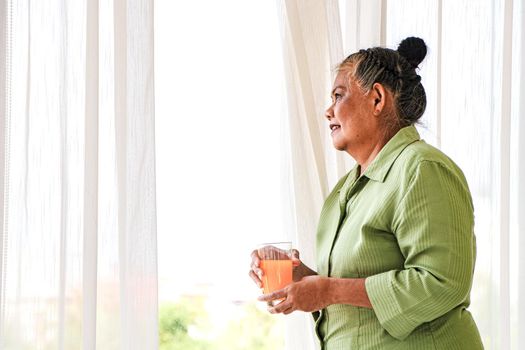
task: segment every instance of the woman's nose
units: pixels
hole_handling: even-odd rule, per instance
[[[330,121],[333,117],[333,109],[331,105],[325,112],[325,116],[328,121]]]

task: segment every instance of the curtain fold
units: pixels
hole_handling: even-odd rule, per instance
[[[111,2],[54,0],[47,2],[25,0],[14,3],[3,1],[0,13],[2,29],[0,70],[2,78],[0,84],[2,115],[1,171],[4,209],[1,241],[0,349],[38,348],[43,349],[152,349],[158,346],[157,315],[157,282],[153,81],[153,0],[132,0]]]
[[[341,9],[342,35],[345,54],[348,55],[362,48],[384,45],[386,38],[386,25],[387,21],[386,12],[386,0],[340,0]]]
[[[157,274],[156,235],[149,234],[156,231],[154,137],[153,58],[153,0],[138,0],[134,1],[116,0],[114,9],[115,25],[115,114],[117,160],[119,255],[121,264],[120,279],[121,302],[125,305],[121,319],[123,347],[127,349],[147,349],[156,347],[158,342],[156,329],[157,319]],[[135,338],[126,336],[135,333]]]
[[[10,33],[9,26],[10,23],[8,14],[10,10],[9,1],[3,0],[0,3],[0,112],[0,198],[5,199],[8,192],[7,187],[9,180],[8,175],[5,171],[9,162],[8,153],[9,143],[8,139],[9,133],[9,126],[8,122],[9,118],[10,74],[9,75],[10,59],[10,42],[9,37]],[[4,322],[5,316],[4,308],[5,302],[5,252],[7,245],[7,236],[5,228],[6,224],[5,218],[7,215],[5,201],[0,206],[0,339],[3,339],[3,330],[1,326]]]
[[[319,102],[315,106],[313,78],[308,64],[313,64],[306,55],[306,46],[309,42],[312,46],[325,43],[326,32],[319,29],[318,33],[325,36],[316,40],[316,36],[306,36],[301,25],[301,10],[311,17],[317,10],[324,11],[322,3],[308,2],[308,8],[300,7],[296,1],[278,1],[281,34],[283,42],[283,55],[287,96],[287,106],[283,123],[283,144],[285,149],[283,189],[285,189],[285,207],[290,217],[285,228],[294,244],[301,253],[302,260],[309,266],[315,267],[314,250],[315,213],[320,209],[322,199],[328,188],[325,162],[321,152],[323,148],[321,131],[318,120],[319,113],[322,107]],[[286,320],[285,342],[288,349],[318,349],[313,330],[313,320],[309,314],[293,313]],[[311,60],[320,60],[324,63],[316,67],[318,72],[326,67],[326,57],[312,57]],[[327,46],[324,51],[313,52],[319,55],[327,54]],[[324,75],[321,87],[329,83]],[[318,91],[317,101],[321,97]]]
[[[521,1],[514,1],[511,12],[513,19],[512,24],[512,44],[510,101],[511,105],[510,136],[511,140],[510,147],[511,151],[510,168],[510,291],[510,306],[511,340],[510,345],[512,349],[518,349],[524,346],[525,342],[520,335],[525,334],[525,239],[524,235],[525,229],[525,180],[525,132],[525,16],[525,3]]]
[[[96,330],[97,280],[97,256],[98,234],[98,170],[99,164],[98,160],[99,96],[99,44],[98,39],[99,17],[98,1],[87,1],[86,6],[86,17],[85,88],[84,165],[84,186],[83,190],[84,198],[83,252],[83,305],[82,309],[83,319],[82,336],[84,349],[96,349]]]

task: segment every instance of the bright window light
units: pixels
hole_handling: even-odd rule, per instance
[[[248,276],[249,254],[256,244],[282,236],[280,186],[280,126],[283,76],[281,47],[276,6],[273,1],[249,2],[240,0],[216,1],[184,1],[156,0],[155,5],[155,85],[159,290],[161,349],[278,349],[283,347],[282,318],[267,314],[264,306],[256,303],[255,298],[260,293]],[[261,338],[263,344],[255,345]]]

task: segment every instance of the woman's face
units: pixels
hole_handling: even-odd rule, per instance
[[[329,122],[333,144],[337,150],[346,151],[351,154],[359,150],[362,146],[367,144],[379,131],[374,112],[374,102],[371,94],[365,94],[354,80],[353,78],[348,76],[347,71],[339,72],[334,82],[331,98],[332,98],[332,103],[326,111],[325,115]]]

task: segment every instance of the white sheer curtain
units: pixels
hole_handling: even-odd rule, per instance
[[[323,116],[332,81],[335,64],[342,58],[342,45],[337,0],[319,1],[279,0],[281,34],[283,42],[283,54],[286,85],[286,106],[282,126],[283,134],[284,164],[283,179],[284,207],[287,212],[284,231],[288,233],[295,246],[301,253],[302,260],[311,267],[315,269],[315,232],[319,213],[324,199],[337,179],[344,174],[347,165],[343,156],[330,151],[331,144]],[[318,344],[314,332],[312,315],[303,313],[293,313],[287,319],[286,345],[288,349],[318,349]]]
[[[0,244],[1,266],[0,349],[152,349],[157,347],[157,289],[153,89],[153,0],[117,0],[113,2],[50,0],[0,1],[2,27],[0,71],[1,129],[0,155],[5,155],[0,167],[3,187],[3,223]]]
[[[420,70],[427,93],[427,110],[418,129],[425,140],[441,149],[455,160],[465,173],[475,202],[478,255],[473,288],[471,308],[487,349],[521,349],[525,343],[519,335],[525,333],[525,242],[522,234],[525,229],[525,186],[522,179],[525,172],[525,87],[525,57],[524,53],[525,29],[523,1],[501,0],[460,1],[376,0],[372,1],[348,0],[320,2],[281,0],[282,26],[288,105],[283,139],[288,150],[287,161],[289,168],[282,183],[291,185],[288,193],[289,215],[288,230],[292,232],[299,248],[306,252],[307,262],[313,261],[315,227],[322,201],[333,184],[333,180],[348,170],[351,162],[344,160],[331,149],[326,126],[323,122],[323,112],[329,101],[330,68],[347,55],[359,49],[379,45],[394,48],[406,36],[421,36],[426,42],[430,50]],[[304,322],[294,321],[289,328],[292,335],[310,331]]]

